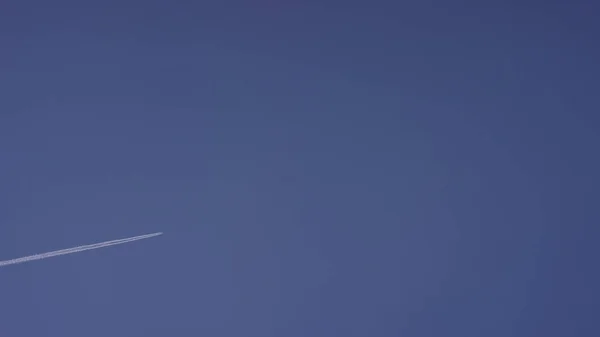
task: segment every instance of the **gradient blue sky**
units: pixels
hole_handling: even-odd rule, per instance
[[[597,42],[600,31],[592,1],[448,2],[266,1],[21,1],[0,3],[0,260],[106,240],[164,230],[161,238],[0,269],[0,335],[14,337],[52,336],[71,337],[121,336],[400,337],[599,336],[598,210],[600,49]]]

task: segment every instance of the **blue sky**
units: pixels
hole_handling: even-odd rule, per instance
[[[106,1],[33,1],[3,2],[0,15],[0,260],[163,230],[163,237],[58,258],[1,268],[0,335],[5,336],[273,336],[281,337],[378,336],[598,336],[598,239],[598,88],[600,49],[595,45],[599,30],[592,6],[583,2],[472,3],[229,1]]]

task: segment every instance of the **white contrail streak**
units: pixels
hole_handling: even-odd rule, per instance
[[[158,236],[164,234],[161,232],[143,235],[122,239],[114,240],[98,243],[86,245],[44,253],[8,260],[4,261],[0,261],[0,267],[3,267],[9,265],[17,264],[54,257],[69,254],[112,246],[153,237]]]

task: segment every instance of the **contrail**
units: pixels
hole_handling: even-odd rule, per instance
[[[9,265],[18,264],[33,261],[69,254],[112,246],[153,237],[158,236],[164,234],[161,232],[156,233],[143,235],[122,239],[113,240],[99,243],[84,245],[71,248],[65,249],[44,253],[8,260],[4,261],[0,261],[0,268]]]

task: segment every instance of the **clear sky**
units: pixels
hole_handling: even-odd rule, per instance
[[[593,1],[434,2],[414,1],[119,1],[11,0],[0,3],[0,260],[163,230],[163,237],[0,269],[0,335],[14,337],[53,336],[70,337],[129,336],[391,337],[600,336],[600,273],[598,269],[599,146],[600,27]]]

